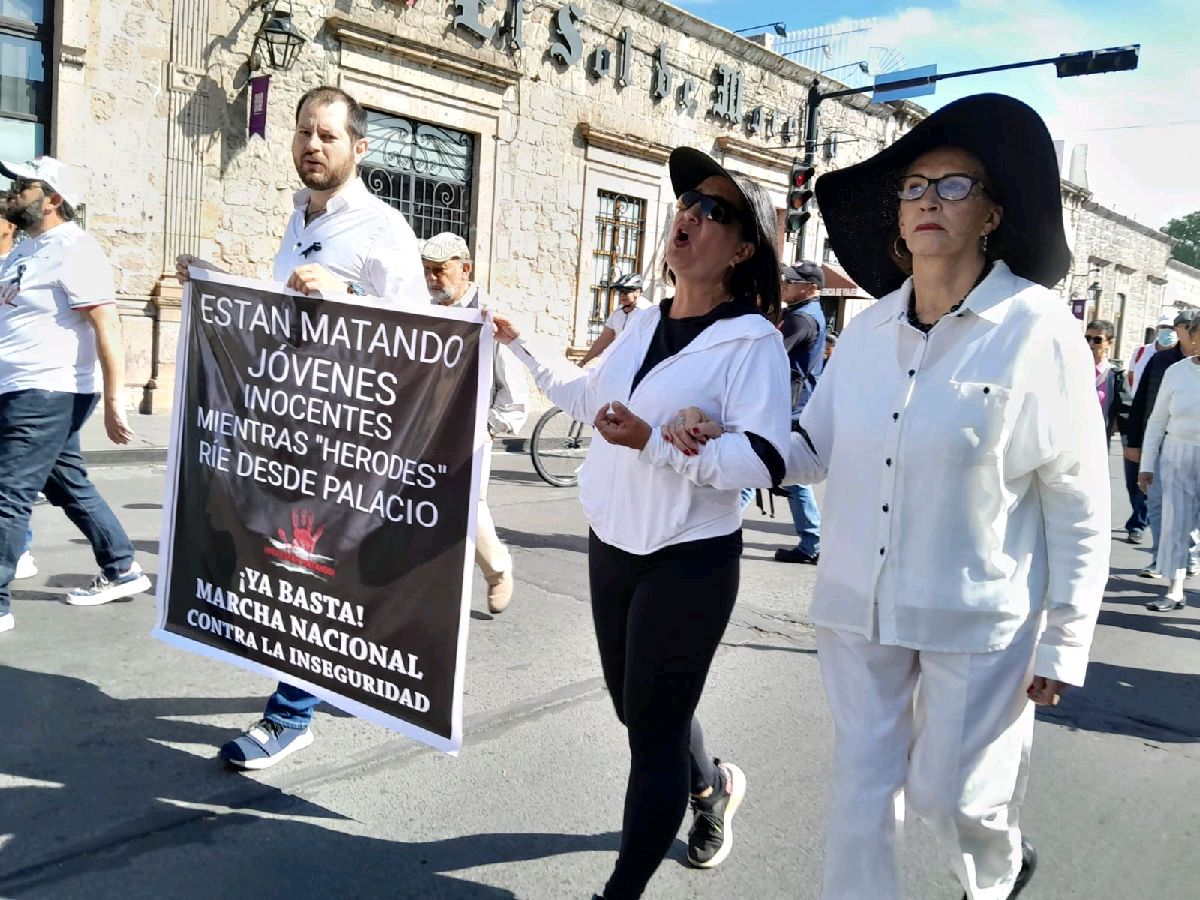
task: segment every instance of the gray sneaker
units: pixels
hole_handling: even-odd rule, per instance
[[[93,578],[88,587],[73,589],[66,595],[65,602],[70,605],[79,606],[94,606],[133,596],[149,590],[152,584],[139,565],[135,561],[127,571],[111,581],[102,572]]]

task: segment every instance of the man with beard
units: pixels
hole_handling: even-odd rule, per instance
[[[389,306],[419,310],[428,308],[429,302],[415,235],[401,213],[368,191],[356,171],[368,149],[366,112],[348,93],[336,87],[324,86],[308,91],[298,103],[292,149],[294,166],[305,187],[294,195],[294,211],[273,264],[273,279],[305,294],[319,293],[327,297],[350,293],[377,297]],[[314,742],[310,724],[318,699],[300,688],[281,682],[267,704],[263,718],[220,748],[220,757],[232,766],[244,769],[264,769]],[[188,266],[220,271],[214,264],[186,254],[177,259],[177,274],[181,282],[188,280]]]
[[[469,249],[463,237],[451,232],[443,232],[429,239],[420,251],[429,295],[435,304],[465,308],[487,308],[491,301],[471,278],[473,268]],[[491,467],[491,455],[489,447],[483,458],[477,518],[476,561],[488,585],[487,600],[489,611],[494,614],[502,613],[509,606],[514,586],[512,557],[508,549],[499,539],[486,499]],[[491,438],[518,434],[530,410],[525,371],[508,348],[497,343],[493,360],[493,376],[488,414],[488,433]]]
[[[113,443],[126,444],[132,436],[123,407],[124,361],[112,266],[95,239],[76,224],[75,208],[83,199],[82,179],[74,169],[49,156],[22,163],[0,161],[0,173],[12,180],[5,217],[28,237],[8,254],[0,268],[0,487],[0,633],[14,628],[9,587],[26,544],[31,508],[40,489],[51,503],[62,508],[90,543],[101,571],[87,587],[69,591],[65,601],[73,605],[98,605],[146,591],[151,584],[134,559],[134,546],[111,510],[86,475],[80,448],[79,431],[98,402],[97,388],[103,375],[103,410],[106,432]]]

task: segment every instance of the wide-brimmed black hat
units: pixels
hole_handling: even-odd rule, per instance
[[[999,94],[981,94],[958,99],[930,115],[899,140],[866,161],[818,177],[815,190],[820,212],[828,230],[830,245],[842,267],[858,285],[877,298],[898,288],[907,276],[894,262],[890,252],[898,232],[897,180],[912,161],[929,150],[949,146],[964,149],[979,158],[994,189],[989,191],[1003,208],[1002,222],[988,240],[1015,274],[1050,288],[1060,281],[1070,267],[1070,253],[1064,232],[1059,167],[1051,136],[1037,112],[1017,99]]]
[[[707,154],[697,149],[688,147],[679,147],[672,150],[669,159],[669,167],[672,186],[676,197],[695,188],[706,179],[713,176],[720,176],[729,179],[734,185],[741,197],[749,224],[753,224],[758,244],[772,239],[764,233],[755,213],[755,205],[746,194],[736,176],[724,168]]]

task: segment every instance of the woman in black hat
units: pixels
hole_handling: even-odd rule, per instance
[[[894,850],[898,800],[929,823],[952,851],[954,868],[970,900],[1002,900],[1020,893],[1037,861],[1018,826],[1033,727],[1033,704],[1055,704],[1065,685],[1083,683],[1091,637],[1108,574],[1109,482],[1091,360],[1076,320],[1052,288],[1068,269],[1056,155],[1046,127],[1031,108],[1009,97],[982,94],[947,105],[872,159],[818,179],[816,193],[833,249],[852,279],[882,299],[848,324],[792,440],[788,483],[828,480],[823,517],[825,538],[811,613],[836,735],[823,895],[828,900],[888,900],[900,894]],[[672,435],[686,446],[686,430],[717,433],[693,411]]]
[[[688,861],[696,868],[718,866],[732,849],[731,820],[745,792],[745,776],[737,766],[709,758],[694,712],[736,598],[742,545],[740,488],[779,485],[788,444],[789,380],[786,354],[773,322],[781,310],[774,209],[763,188],[729,173],[702,152],[682,147],[671,154],[669,169],[678,204],[665,252],[666,276],[676,295],[633,316],[597,364],[587,370],[540,361],[525,348],[510,320],[496,315],[497,336],[525,362],[548,397],[578,420],[594,421],[597,433],[580,474],[580,498],[590,525],[589,568],[593,616],[604,676],[618,717],[627,729],[632,761],[626,793],[620,855],[602,896],[608,900],[639,897],[674,840],[690,796],[695,816],[688,838]],[[691,404],[710,410],[731,428],[720,446],[695,455],[677,448],[652,428]]]

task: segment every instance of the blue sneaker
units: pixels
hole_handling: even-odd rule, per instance
[[[219,755],[227,764],[238,768],[256,770],[268,768],[292,754],[313,744],[314,736],[310,728],[302,729],[288,728],[265,718],[258,721],[240,736],[220,747]]]

